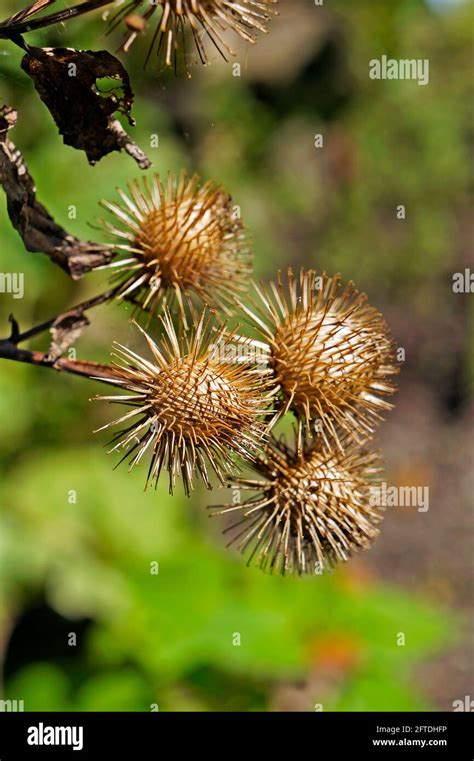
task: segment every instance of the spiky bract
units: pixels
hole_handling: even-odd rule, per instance
[[[339,275],[332,277],[302,270],[296,279],[290,269],[285,282],[280,272],[277,283],[256,288],[259,299],[253,301],[253,308],[240,304],[267,343],[270,364],[282,396],[282,413],[291,408],[300,420],[304,421],[310,433],[320,433],[327,445],[333,442],[340,446],[341,434],[358,441],[362,441],[373,431],[383,412],[392,406],[385,398],[396,390],[391,377],[399,371],[394,358],[394,347],[385,322],[379,312],[367,303],[367,297],[356,290],[351,282],[343,286]]]
[[[197,174],[189,179],[184,171],[177,177],[169,175],[164,186],[158,174],[144,181],[142,187],[138,181],[129,184],[129,195],[118,189],[122,204],[102,202],[117,220],[113,222],[103,222],[109,232],[118,242],[116,247],[131,255],[108,266],[117,268],[116,277],[123,282],[118,297],[132,299],[151,314],[157,314],[163,306],[178,302],[182,317],[185,317],[185,306],[193,307],[193,297],[199,297],[201,301],[213,308],[228,311],[235,294],[246,290],[251,270],[251,253],[243,226],[233,207],[231,197],[210,181],[201,186]]]
[[[129,458],[130,468],[138,464],[147,452],[151,454],[147,480],[158,482],[161,470],[168,470],[171,493],[178,476],[182,477],[185,491],[188,495],[193,487],[193,479],[196,472],[201,475],[207,487],[211,488],[208,465],[223,484],[224,475],[235,471],[234,454],[250,460],[266,435],[269,397],[265,371],[252,369],[242,364],[223,362],[213,349],[212,341],[222,344],[232,339],[221,329],[216,331],[211,320],[203,314],[195,329],[178,337],[168,311],[161,317],[165,334],[158,345],[142,330],[152,354],[152,361],[143,358],[126,347],[118,345],[118,380],[110,381],[124,390],[124,395],[98,398],[131,407],[130,411],[102,428],[125,423],[125,428],[114,437],[112,451],[125,450],[123,460]]]
[[[363,451],[347,442],[343,452],[303,442],[300,436],[297,445],[291,449],[284,441],[272,439],[253,466],[260,479],[233,479],[231,483],[234,490],[249,490],[256,493],[241,504],[211,508],[214,514],[238,513],[239,519],[226,530],[232,534],[230,544],[236,544],[241,551],[249,556],[249,564],[253,562],[264,570],[280,573],[319,574],[339,561],[346,561],[356,552],[370,546],[378,533],[377,524],[383,515],[380,507],[371,505],[371,486],[377,482],[380,465],[379,454]]]

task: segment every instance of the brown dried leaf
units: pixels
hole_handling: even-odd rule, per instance
[[[87,272],[110,261],[113,254],[109,247],[97,243],[81,240],[69,234],[57,224],[45,208],[36,198],[36,188],[21,153],[10,139],[8,135],[9,130],[16,125],[17,112],[5,105],[0,111],[0,182],[7,196],[7,209],[12,225],[19,233],[28,251],[45,253],[75,280]]]
[[[133,127],[134,122],[130,115],[134,97],[127,72],[119,61],[107,51],[82,51],[66,48],[30,48],[22,61],[22,68],[32,80],[39,95],[51,113],[66,144],[85,152],[90,163],[94,164],[107,154],[124,149],[135,159],[141,168],[148,168],[152,163],[134,143],[114,116],[117,111],[125,116]],[[107,91],[103,91],[99,80],[107,80]]]
[[[63,314],[57,317],[50,329],[52,340],[50,347],[47,354],[47,361],[52,362],[56,361],[63,353],[79,339],[84,329],[90,325],[90,322],[81,309],[76,309]]]

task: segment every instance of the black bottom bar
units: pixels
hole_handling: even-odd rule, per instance
[[[396,758],[410,757],[429,758],[447,758],[459,761],[474,759],[472,736],[472,715],[468,713],[434,713],[126,713],[0,713],[0,761],[20,761],[31,758],[94,758],[109,759],[118,758],[153,759],[187,752],[226,755],[229,750],[238,751],[244,761],[262,750],[267,758],[274,750],[280,758],[284,750],[296,757],[302,753],[317,757],[329,752],[337,759],[345,752],[351,757]]]

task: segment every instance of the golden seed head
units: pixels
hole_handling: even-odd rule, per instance
[[[232,480],[232,489],[252,490],[256,494],[241,504],[213,508],[213,514],[238,512],[239,520],[227,529],[232,535],[230,544],[236,544],[241,551],[249,556],[249,564],[253,562],[264,570],[280,573],[320,574],[339,561],[346,561],[356,552],[369,547],[378,534],[376,526],[383,516],[380,507],[371,506],[371,489],[380,471],[380,460],[378,454],[361,451],[346,441],[345,452],[313,445],[301,444],[301,438],[293,450],[282,441],[273,440],[266,446],[264,455],[258,457],[253,467],[260,477],[259,481],[241,478]]]
[[[182,56],[186,69],[189,63],[186,55],[185,40],[186,32],[192,37],[200,62],[206,65],[209,61],[207,49],[211,43],[224,60],[235,55],[225,33],[231,31],[247,42],[255,44],[258,32],[266,33],[266,25],[271,15],[276,13],[275,6],[279,0],[157,0],[142,16],[144,26],[151,19],[156,11],[161,13],[158,28],[148,54],[147,61],[151,55],[156,43],[157,55],[169,66],[178,64],[178,56]],[[123,10],[119,10],[111,19],[112,28],[116,27],[128,13],[131,8],[141,6],[141,0],[131,0]],[[129,31],[123,44],[123,49],[128,50],[141,30],[136,19],[133,26]]]
[[[149,182],[145,179],[143,189],[137,181],[129,185],[130,197],[119,190],[122,204],[102,203],[116,218],[115,223],[103,222],[109,233],[119,242],[117,248],[130,254],[127,258],[112,263],[111,267],[117,268],[116,276],[122,283],[118,298],[131,298],[145,310],[155,315],[164,305],[177,301],[183,317],[186,305],[192,308],[194,295],[211,307],[228,311],[236,293],[245,291],[251,271],[251,252],[241,220],[236,216],[230,196],[211,182],[199,186],[199,178],[195,175],[189,180],[183,171],[178,178],[168,175],[165,187],[157,174]]]
[[[266,340],[275,378],[281,390],[284,411],[291,409],[305,422],[311,432],[320,432],[327,445],[331,440],[339,443],[340,431],[359,441],[372,432],[381,412],[392,407],[384,397],[393,393],[396,389],[391,379],[398,371],[394,358],[394,347],[384,320],[378,311],[367,304],[366,296],[355,289],[352,283],[342,286],[339,276],[316,275],[314,271],[302,272],[297,280],[290,270],[285,284],[280,274],[278,284],[272,283],[270,288],[257,288],[259,299],[252,311],[241,304]]]
[[[157,481],[162,469],[168,470],[171,493],[178,475],[182,477],[185,491],[188,495],[193,487],[193,479],[196,471],[201,475],[207,487],[211,488],[207,465],[214,471],[222,484],[224,474],[234,471],[232,454],[251,459],[265,437],[267,426],[264,421],[268,412],[269,394],[265,373],[240,364],[222,362],[213,348],[212,340],[222,343],[232,340],[232,336],[224,335],[224,329],[216,330],[204,313],[195,329],[180,337],[176,334],[169,312],[165,311],[162,318],[165,334],[159,346],[142,330],[153,357],[153,362],[141,357],[122,345],[118,347],[119,370],[117,379],[111,382],[126,391],[124,395],[98,398],[131,407],[131,411],[103,428],[124,423],[125,427],[115,436],[112,451],[125,450],[124,459],[128,458],[132,469],[147,451],[152,456],[147,479]]]

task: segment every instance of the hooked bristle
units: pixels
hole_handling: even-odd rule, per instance
[[[253,300],[253,310],[238,302],[266,342],[269,359],[281,397],[281,415],[291,409],[305,424],[310,435],[320,434],[328,447],[333,443],[341,447],[341,434],[360,442],[373,432],[383,413],[392,407],[386,398],[397,390],[391,379],[398,371],[394,356],[394,346],[385,322],[379,312],[368,304],[366,296],[358,292],[350,282],[343,287],[339,276],[318,275],[313,271],[301,272],[297,279],[289,269],[286,284],[279,273],[278,284],[272,283],[270,287],[256,287],[259,300]]]
[[[300,434],[293,449],[282,440],[272,439],[252,466],[260,479],[234,479],[230,481],[234,494],[242,490],[255,492],[254,496],[237,505],[216,506],[211,508],[214,515],[237,512],[240,518],[225,531],[232,535],[229,545],[236,544],[239,550],[248,556],[248,564],[254,564],[266,571],[279,573],[320,574],[337,563],[346,561],[355,553],[370,546],[378,534],[377,524],[382,518],[382,508],[371,504],[371,489],[381,469],[379,454],[361,450],[347,442],[343,452],[305,442]]]
[[[224,329],[216,329],[204,312],[194,330],[178,337],[169,314],[166,310],[162,319],[165,334],[158,345],[142,330],[152,354],[152,362],[125,347],[118,345],[119,378],[109,381],[127,392],[121,396],[102,396],[97,399],[132,407],[131,411],[103,427],[107,428],[125,423],[126,427],[115,436],[112,451],[124,449],[125,453],[120,462],[129,457],[130,469],[138,464],[147,451],[152,453],[147,480],[157,483],[162,470],[168,470],[171,494],[178,476],[182,477],[186,495],[191,493],[195,472],[200,473],[208,489],[212,489],[207,466],[211,467],[220,482],[224,483],[224,476],[235,471],[234,455],[250,460],[266,436],[270,394],[265,371],[252,369],[241,364],[223,362],[214,350],[215,341],[221,346],[233,337],[224,337]]]

